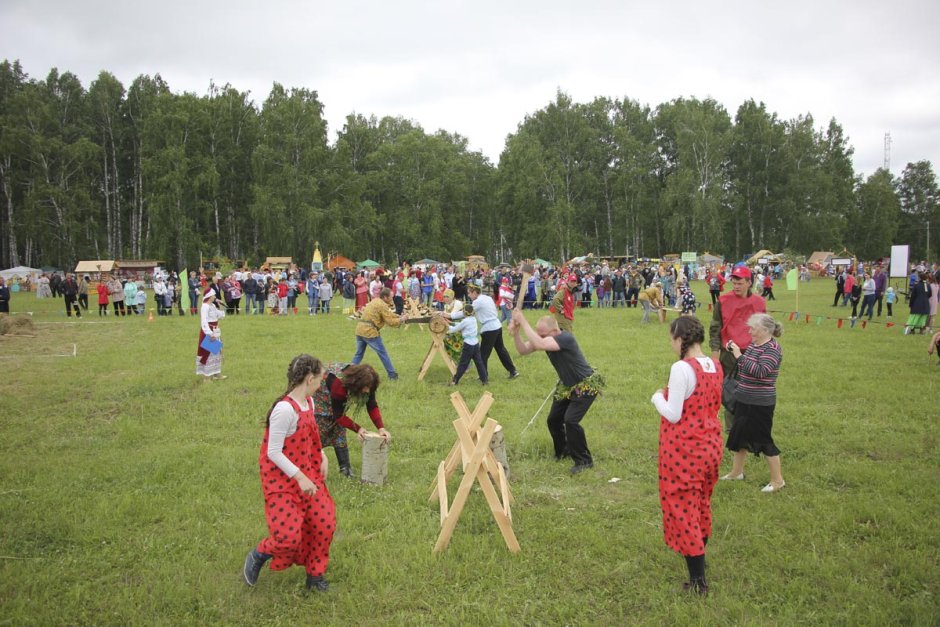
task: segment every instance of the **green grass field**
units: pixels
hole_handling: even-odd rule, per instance
[[[605,374],[609,386],[583,423],[597,466],[575,477],[553,459],[543,413],[530,430],[521,433],[556,379],[545,355],[514,356],[523,377],[509,382],[495,355],[490,359],[494,405],[489,415],[504,425],[512,474],[514,528],[523,551],[509,554],[479,490],[474,491],[445,554],[431,554],[439,529],[438,508],[426,501],[431,480],[455,438],[448,372],[438,360],[423,383],[414,380],[431,338],[417,328],[382,333],[402,380],[382,383],[378,399],[393,439],[386,486],[366,486],[334,472],[327,479],[340,518],[324,594],[304,594],[302,568],[263,573],[256,588],[248,589],[240,572],[246,552],[266,534],[257,463],[265,412],[283,389],[287,362],[302,351],[331,362],[352,358],[354,325],[337,312],[328,317],[241,317],[223,320],[226,381],[204,383],[193,374],[198,322],[194,317],[99,319],[95,314],[66,325],[61,301],[36,301],[33,294],[14,294],[13,310],[33,311],[34,337],[0,337],[3,454],[0,458],[0,624],[598,624],[937,624],[940,620],[940,477],[937,448],[939,368],[926,354],[927,339],[877,325],[837,328],[835,320],[785,322],[775,428],[787,487],[777,495],[759,493],[768,476],[764,460],[748,459],[748,481],[717,485],[713,501],[716,528],[708,549],[709,598],[692,598],[677,591],[685,576],[684,561],[663,544],[657,489],[658,418],[648,398],[665,383],[673,359],[665,325],[640,325],[640,310],[578,310],[575,331],[588,360]],[[847,309],[831,309],[831,281],[801,284],[801,312],[848,317]],[[459,388],[472,408],[483,391],[471,369]],[[780,283],[771,310],[794,311],[794,295]],[[903,303],[896,308],[894,321],[907,319]],[[358,471],[358,443],[350,444]],[[708,296],[698,281],[699,300]]]

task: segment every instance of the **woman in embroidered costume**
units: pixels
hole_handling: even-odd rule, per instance
[[[220,337],[219,320],[225,317],[225,311],[217,305],[217,292],[209,287],[203,295],[203,303],[201,307],[200,322],[201,322],[196,361],[196,374],[204,376],[207,380],[212,379],[219,380],[227,378],[221,374],[222,362],[222,354],[221,347],[216,353],[212,353],[202,345],[207,336],[218,341]]]

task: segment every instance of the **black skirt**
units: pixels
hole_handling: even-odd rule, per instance
[[[774,456],[779,455],[780,451],[775,444],[772,437],[773,418],[775,405],[751,405],[737,401],[735,412],[727,443],[727,449],[734,451],[745,449],[756,455]]]

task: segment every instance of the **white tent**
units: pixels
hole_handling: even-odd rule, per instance
[[[16,267],[4,270],[0,270],[0,276],[7,280],[17,277],[21,279],[29,278],[34,279],[38,278],[42,271],[39,269],[22,266],[18,266]]]

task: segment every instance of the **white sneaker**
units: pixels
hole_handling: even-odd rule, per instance
[[[784,480],[780,485],[775,487],[772,483],[769,483],[764,487],[760,490],[764,493],[770,493],[777,492],[783,489],[787,485]]]
[[[745,475],[743,472],[738,475],[731,475],[730,473],[720,477],[720,480],[725,481],[741,481],[745,480]]]

